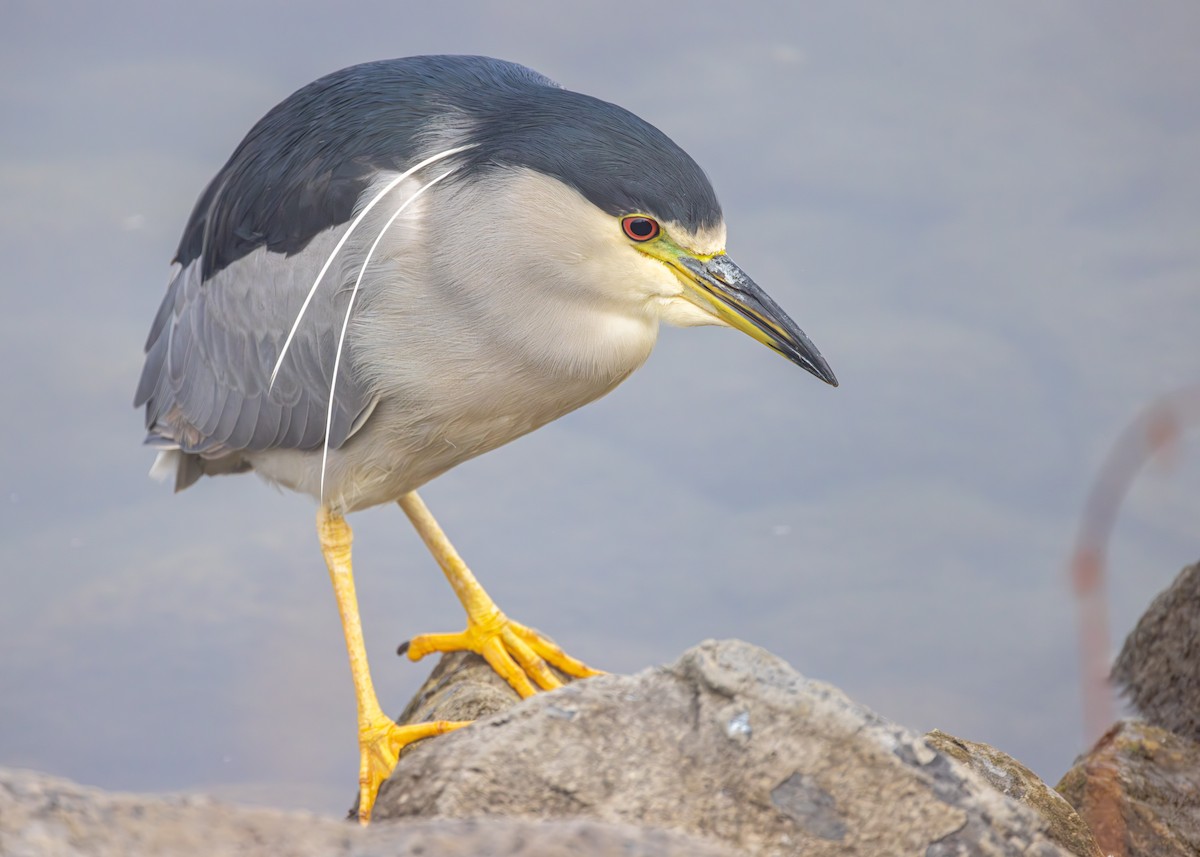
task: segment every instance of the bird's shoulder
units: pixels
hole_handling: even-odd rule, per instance
[[[287,255],[298,253],[320,232],[351,220],[361,194],[381,173],[408,169],[442,135],[452,138],[456,118],[466,126],[490,103],[556,84],[524,66],[484,57],[462,56],[426,56],[377,61],[344,68],[300,88],[270,110],[254,125],[201,194],[187,222],[174,259],[184,267],[198,259],[204,280],[260,247]]]

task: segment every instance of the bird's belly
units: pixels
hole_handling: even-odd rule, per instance
[[[510,442],[598,398],[613,389],[623,377],[604,384],[592,380],[569,383],[539,384],[526,381],[517,385],[498,384],[487,395],[465,407],[437,408],[418,423],[405,425],[397,455],[405,459],[404,469],[410,479],[420,485],[460,463]],[[389,423],[386,413],[381,415],[380,430],[387,433]]]
[[[410,396],[384,396],[362,429],[341,448],[329,450],[322,481],[322,450],[269,450],[248,456],[256,472],[271,482],[309,495],[345,513],[393,501],[465,461],[503,445],[607,393],[626,376],[604,382],[594,380],[548,385],[530,385],[527,378],[519,387],[498,383],[484,397],[477,394],[467,401],[449,399],[422,406]]]

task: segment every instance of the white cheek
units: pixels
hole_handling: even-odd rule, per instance
[[[640,282],[640,290],[643,296],[655,299],[668,300],[674,300],[683,294],[683,285],[676,274],[662,262],[644,256],[639,253],[633,267]]]
[[[682,297],[678,297],[659,301],[659,314],[660,320],[668,324],[679,327],[708,326],[728,326],[726,322],[699,307]]]
[[[631,309],[644,307],[677,297],[682,293],[682,285],[674,274],[665,265],[634,250],[622,239],[606,239],[596,243],[589,254],[579,260],[581,281],[593,284],[593,289],[611,300],[628,305]]]

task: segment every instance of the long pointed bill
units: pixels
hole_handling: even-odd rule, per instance
[[[747,334],[832,386],[838,386],[836,377],[814,344],[788,315],[746,274],[728,256],[721,254],[704,261],[684,252],[669,260],[687,287],[687,297],[694,303],[712,313],[732,327]]]

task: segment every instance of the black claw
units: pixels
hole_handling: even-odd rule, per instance
[[[397,655],[401,656],[405,656],[410,646],[411,641],[405,641],[399,645],[397,651]]]

